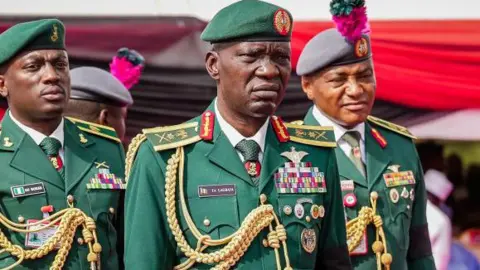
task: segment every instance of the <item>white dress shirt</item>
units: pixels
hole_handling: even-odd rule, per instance
[[[351,131],[358,131],[361,137],[360,143],[360,149],[363,163],[366,164],[365,145],[365,123],[362,123],[356,126],[352,129],[347,129],[331,119],[327,116],[314,105],[313,111],[313,115],[316,120],[323,126],[333,126],[336,141],[338,145],[349,158],[351,153],[352,148],[346,141],[341,138],[346,132]]]
[[[269,117],[255,135],[251,137],[245,137],[242,135],[222,117],[218,109],[217,105],[217,101],[215,101],[215,107],[216,117],[221,129],[230,142],[234,148],[238,143],[244,139],[249,140],[254,140],[260,147],[259,162],[262,163],[265,145],[266,135],[268,129]],[[240,152],[236,150],[242,162],[244,162],[244,158]]]
[[[452,228],[450,220],[440,209],[428,200],[427,199],[426,214],[427,219],[429,235],[432,247],[432,253],[435,263],[437,270],[447,270],[449,262],[452,239]]]
[[[9,110],[9,115],[13,122],[32,138],[37,145],[41,145],[40,144],[44,138],[46,138],[47,136],[25,125],[20,122],[12,115],[10,111]],[[59,151],[59,155],[64,162],[65,162],[64,153],[64,122],[63,118],[58,126],[50,136],[48,136],[48,137],[52,137],[56,139],[61,142],[61,147]]]

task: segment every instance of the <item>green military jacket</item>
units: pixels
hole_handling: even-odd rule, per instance
[[[54,168],[41,148],[19,127],[12,120],[7,112],[2,120],[0,140],[0,212],[11,221],[26,223],[30,220],[40,220],[44,218],[40,207],[49,205],[53,206],[53,214],[68,207],[67,202],[67,195],[73,195],[73,205],[81,210],[96,221],[96,231],[99,243],[102,247],[101,260],[102,269],[118,269],[119,260],[116,249],[117,241],[117,233],[116,224],[119,193],[123,190],[106,186],[107,189],[91,189],[86,187],[99,172],[100,168],[108,168],[109,172],[119,179],[124,179],[124,151],[113,129],[77,120],[75,125],[71,120],[65,119],[64,124],[64,155],[65,181]],[[87,260],[88,248],[81,237],[81,226],[77,231],[63,269],[90,269],[90,264]],[[49,269],[58,251],[54,250],[43,258],[32,260],[26,260],[14,269]],[[32,184],[43,185],[43,191],[39,194],[20,197],[14,197],[12,187],[25,187]],[[13,232],[0,225],[0,229],[14,245],[26,246],[26,234]],[[17,258],[7,253],[1,253],[0,258],[0,269],[9,266],[15,262]],[[34,243],[36,235],[30,234],[29,239]]]
[[[383,221],[383,227],[386,235],[388,252],[392,254],[393,258],[390,270],[426,270],[435,269],[428,232],[426,216],[426,194],[422,168],[411,135],[407,129],[377,118],[369,117],[365,127],[366,178],[361,174],[347,155],[339,148],[335,149],[340,178],[346,217],[347,221],[356,218],[362,206],[371,206],[370,195],[374,190],[378,193],[377,210]],[[361,247],[351,254],[351,258],[354,268],[367,270],[376,269],[376,257],[372,250],[372,244],[375,240],[375,229],[372,223],[368,228],[366,234],[368,241],[365,250]],[[304,119],[304,125],[320,125],[312,114],[311,108]],[[396,180],[392,182],[392,177],[396,171],[402,176],[409,175],[410,182]],[[356,202],[351,205],[353,192]],[[414,178],[414,183],[410,180]],[[366,250],[366,254],[362,254]]]
[[[292,269],[351,269],[346,243],[344,216],[334,152],[333,132],[327,128],[318,129],[285,127],[279,118],[273,117],[267,132],[259,184],[254,185],[236,151],[216,121],[212,105],[207,112],[185,124],[146,130],[134,140],[127,153],[127,171],[130,161],[135,157],[130,173],[127,172],[128,186],[126,194],[125,239],[125,269],[160,269],[171,270],[177,265],[186,261],[186,257],[173,233],[167,217],[171,207],[175,204],[179,227],[173,227],[182,232],[189,246],[195,249],[198,241],[185,219],[185,211],[181,210],[181,201],[177,174],[177,189],[166,188],[166,172],[172,168],[166,164],[178,146],[184,146],[184,197],[189,215],[201,235],[207,235],[216,240],[226,237],[238,230],[249,213],[260,205],[259,197],[263,194],[267,204],[271,205],[280,222],[286,229],[288,255]],[[232,269],[259,270],[277,269],[275,253],[266,240],[269,232],[268,226],[258,234]],[[286,167],[294,166],[287,156],[300,154],[301,162],[296,164],[309,171],[317,170],[324,178],[318,188],[289,189],[287,184],[281,186],[280,171],[287,171]],[[215,264],[194,263],[191,269],[211,269]],[[278,250],[282,270],[286,266],[283,246]],[[169,195],[175,194],[175,203],[166,207],[166,190]],[[219,250],[209,246],[203,253]],[[288,189],[294,193],[283,193]]]

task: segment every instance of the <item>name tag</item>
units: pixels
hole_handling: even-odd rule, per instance
[[[341,183],[341,191],[353,191],[354,189],[354,181],[352,180],[342,180]]]
[[[24,197],[28,196],[41,194],[45,193],[45,188],[43,183],[41,182],[38,183],[23,185],[14,186],[10,187],[12,196],[13,198]]]
[[[232,184],[228,184],[224,185],[202,185],[198,186],[198,195],[200,198],[207,197],[216,197],[231,196],[235,196],[236,194],[236,186]]]

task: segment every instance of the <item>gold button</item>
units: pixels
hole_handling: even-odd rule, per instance
[[[410,205],[407,205],[407,209],[410,209]]]
[[[265,194],[261,194],[260,197],[260,199],[261,203],[265,203],[267,200],[267,196]]]
[[[82,239],[80,236],[77,240],[77,241],[79,245],[83,245],[84,243],[83,237]]]
[[[74,199],[74,196],[73,195],[69,195],[67,196],[67,200],[69,203],[73,203]]]
[[[109,211],[111,214],[115,214],[115,210],[112,206],[111,208],[110,206]]]
[[[306,222],[310,222],[311,220],[310,216],[306,216]]]
[[[22,216],[18,216],[18,222],[20,223],[24,223],[25,222],[25,218]]]
[[[375,200],[378,198],[378,193],[375,191],[374,191],[370,193],[370,197]]]
[[[264,247],[267,248],[269,246],[268,243],[267,239],[263,239],[263,241],[262,242]]]
[[[211,223],[209,219],[205,218],[203,222],[203,224],[207,227],[209,227]]]

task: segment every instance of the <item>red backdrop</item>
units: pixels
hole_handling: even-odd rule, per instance
[[[473,21],[371,21],[372,37],[372,48],[378,85],[377,98],[413,107],[427,108],[440,110],[445,109],[480,108],[480,20]],[[294,26],[292,46],[293,63],[295,67],[299,55],[306,42],[320,31],[333,26],[331,22],[297,22]]]

